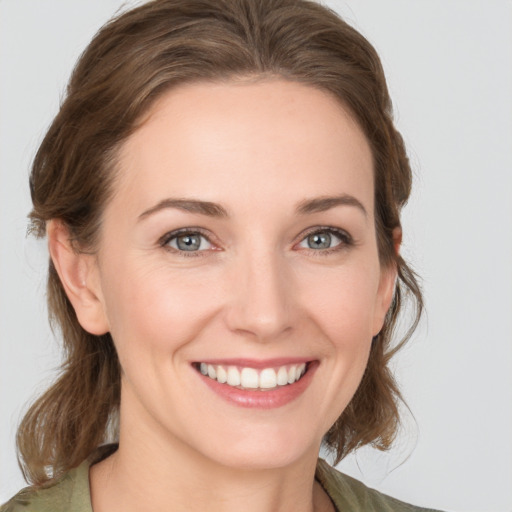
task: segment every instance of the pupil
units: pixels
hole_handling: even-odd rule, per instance
[[[308,236],[308,244],[310,248],[330,248],[331,238],[330,234],[326,233],[318,234],[319,233]]]
[[[200,239],[198,235],[184,235],[177,238],[177,245],[180,250],[190,251],[199,249],[200,245]]]

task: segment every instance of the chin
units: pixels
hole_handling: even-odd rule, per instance
[[[276,425],[275,428],[262,428],[257,430],[252,428],[222,438],[211,436],[208,445],[204,447],[203,455],[219,464],[228,468],[244,470],[253,470],[276,469],[292,465],[305,458],[316,460],[322,439],[313,439],[304,432],[298,432],[297,427],[287,428],[282,425]],[[210,441],[216,439],[215,444]]]

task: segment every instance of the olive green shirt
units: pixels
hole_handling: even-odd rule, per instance
[[[56,483],[38,490],[34,490],[29,487],[21,491],[8,502],[0,507],[0,512],[92,512],[91,500],[89,484],[89,468],[92,462],[88,459],[78,467],[70,471]],[[316,471],[316,478],[329,496],[338,512],[436,512],[431,509],[422,508],[407,504],[369,488],[360,482],[337,471],[324,461],[319,458]]]

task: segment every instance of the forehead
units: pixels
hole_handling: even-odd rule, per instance
[[[279,79],[254,82],[193,83],[181,86],[167,92],[154,104],[142,126],[124,142],[119,154],[119,195],[127,194],[141,208],[161,200],[163,196],[199,196],[203,199],[249,207],[258,199],[264,203],[294,201],[312,196],[349,193],[356,196],[373,213],[373,165],[371,151],[362,130],[341,103],[331,95],[311,86]]]

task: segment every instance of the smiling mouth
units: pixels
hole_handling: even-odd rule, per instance
[[[266,391],[278,389],[293,384],[301,379],[306,373],[310,363],[304,363],[283,365],[276,367],[257,369],[249,367],[239,367],[235,366],[200,362],[193,364],[194,368],[203,375],[222,384],[241,390]]]

